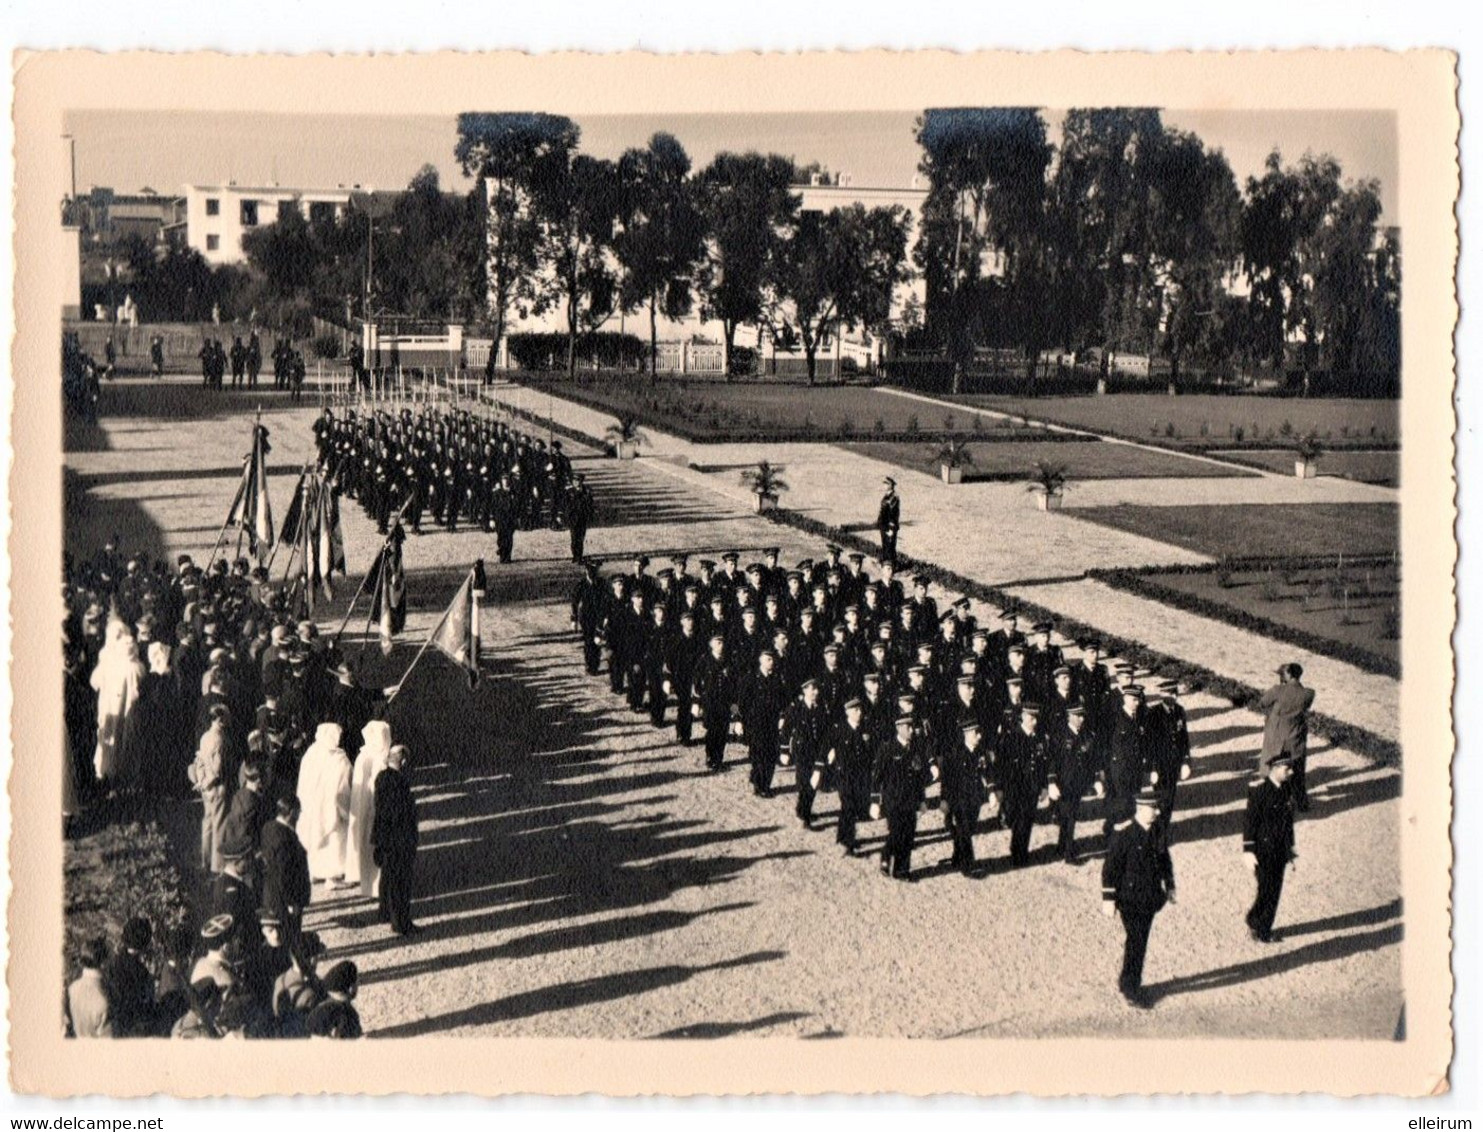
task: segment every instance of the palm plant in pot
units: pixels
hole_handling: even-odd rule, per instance
[[[1027,484],[1027,490],[1037,495],[1037,504],[1042,511],[1057,510],[1061,508],[1065,489],[1069,483],[1068,468],[1064,465],[1041,460],[1035,462]]]
[[[958,484],[962,482],[964,471],[964,466],[972,463],[972,454],[966,442],[957,438],[948,438],[938,449],[936,459],[939,465],[942,479],[945,484]]]
[[[1295,450],[1295,474],[1297,478],[1306,479],[1316,477],[1318,461],[1324,450],[1315,429],[1300,438]]]
[[[781,493],[790,489],[780,474],[780,469],[766,460],[762,460],[753,468],[747,468],[741,472],[741,482],[751,490],[755,498],[755,510],[759,513],[771,510],[776,507]]]
[[[647,436],[640,430],[637,417],[629,413],[624,413],[619,415],[615,423],[609,426],[606,433],[606,438],[613,448],[618,459],[633,459],[637,454],[638,445],[649,442]]]

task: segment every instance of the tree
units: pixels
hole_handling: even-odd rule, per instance
[[[687,178],[692,163],[679,142],[669,133],[655,133],[647,148],[626,150],[617,166],[623,192],[621,229],[614,238],[614,248],[623,272],[620,300],[625,311],[648,305],[651,375],[657,376],[657,317],[660,312],[672,320],[689,314],[693,305],[693,275],[704,254],[704,223]]]
[[[578,340],[594,332],[615,313],[619,299],[618,284],[611,257],[616,225],[622,210],[623,196],[616,163],[583,155],[570,155],[565,164],[552,160],[541,162],[531,185],[533,213],[541,226],[540,261],[550,265],[555,286],[537,295],[534,310],[546,310],[557,300],[565,303],[568,328],[567,375],[575,376]]]
[[[815,380],[817,352],[825,333],[861,326],[877,330],[888,322],[894,288],[910,278],[906,252],[909,218],[899,206],[869,209],[857,204],[827,212],[801,213],[790,234],[779,245],[768,272],[765,315],[773,334],[795,333],[804,350],[809,384]]]
[[[263,274],[270,295],[279,299],[290,299],[307,290],[313,281],[317,250],[309,225],[300,208],[279,206],[276,222],[244,233],[242,245],[248,263]]]
[[[1178,382],[1181,360],[1192,352],[1209,361],[1223,361],[1227,341],[1217,317],[1221,314],[1219,302],[1236,257],[1241,200],[1234,176],[1222,152],[1207,150],[1195,134],[1169,130],[1151,157],[1149,171],[1151,240],[1155,275],[1161,288],[1163,321],[1160,349],[1171,359],[1170,383]]]
[[[476,177],[484,187],[487,209],[486,252],[470,291],[485,294],[493,322],[494,354],[503,338],[509,311],[518,304],[534,305],[538,299],[542,228],[533,206],[533,186],[537,180],[551,181],[548,166],[558,170],[568,167],[581,135],[578,126],[567,117],[540,113],[474,112],[459,114],[455,155],[465,175]]]
[[[706,234],[705,257],[696,276],[703,299],[702,315],[722,323],[726,373],[730,375],[735,333],[739,325],[758,321],[762,317],[763,289],[769,266],[784,232],[788,230],[797,214],[798,201],[790,187],[795,176],[791,159],[775,155],[721,153],[694,179]]]
[[[952,357],[954,392],[961,392],[963,372],[985,334],[982,318],[976,316],[996,288],[985,287],[985,262],[995,250],[1002,255],[1000,290],[1007,292],[1009,306],[1040,321],[1045,310],[1043,277],[1048,261],[1045,244],[1046,171],[1052,155],[1043,118],[1036,109],[1010,108],[929,109],[917,122],[916,137],[924,152],[919,167],[931,184],[923,212],[923,238],[917,252],[927,285],[927,324]],[[1025,337],[1026,343],[1041,336],[1038,329]]]

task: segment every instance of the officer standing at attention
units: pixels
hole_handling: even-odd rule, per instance
[[[1282,753],[1272,759],[1266,776],[1249,791],[1244,823],[1243,854],[1247,866],[1255,876],[1257,887],[1255,900],[1246,917],[1252,939],[1270,944],[1277,939],[1272,930],[1288,864],[1296,859],[1294,829],[1295,800],[1290,784],[1294,760],[1290,754]]]
[[[1142,973],[1153,920],[1166,903],[1175,903],[1175,880],[1172,861],[1163,838],[1156,831],[1160,797],[1151,786],[1138,793],[1133,817],[1115,825],[1102,872],[1102,913],[1110,918],[1115,911],[1121,916],[1125,930],[1125,946],[1118,988],[1127,1002],[1138,1009],[1150,1009],[1154,1003],[1142,991]]]
[[[882,561],[894,561],[900,524],[900,500],[895,491],[896,485],[894,479],[888,476],[883,481],[887,489],[881,501],[877,521],[882,551]]]

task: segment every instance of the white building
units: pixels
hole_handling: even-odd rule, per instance
[[[212,266],[243,262],[242,237],[254,228],[274,224],[283,208],[298,207],[310,221],[339,218],[348,206],[352,190],[343,188],[327,190],[268,186],[245,186],[229,183],[225,185],[188,185],[183,187],[181,212],[173,229],[183,229],[185,245],[199,251]]]

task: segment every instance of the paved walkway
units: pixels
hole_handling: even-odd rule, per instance
[[[1099,481],[1076,484],[1068,494],[1068,511],[1041,513],[1020,484],[945,485],[928,474],[898,468],[828,444],[699,445],[649,429],[641,464],[739,505],[752,502],[739,471],[765,457],[780,465],[790,487],[783,504],[792,510],[874,540],[873,525],[881,475],[894,474],[904,501],[902,547],[905,552],[986,584],[1007,586],[1018,596],[1110,634],[1142,641],[1153,649],[1201,665],[1226,678],[1264,688],[1278,663],[1296,657],[1310,670],[1324,714],[1393,740],[1399,739],[1399,682],[1331,659],[1302,654],[1289,645],[1092,582],[1078,580],[1088,569],[1210,563],[1208,556],[1075,518],[1075,507],[1135,503],[1154,506],[1199,504],[1395,501],[1396,491],[1334,479],[1301,481],[1288,477]],[[592,435],[602,435],[614,419],[607,414],[529,390],[501,386],[498,398]]]

